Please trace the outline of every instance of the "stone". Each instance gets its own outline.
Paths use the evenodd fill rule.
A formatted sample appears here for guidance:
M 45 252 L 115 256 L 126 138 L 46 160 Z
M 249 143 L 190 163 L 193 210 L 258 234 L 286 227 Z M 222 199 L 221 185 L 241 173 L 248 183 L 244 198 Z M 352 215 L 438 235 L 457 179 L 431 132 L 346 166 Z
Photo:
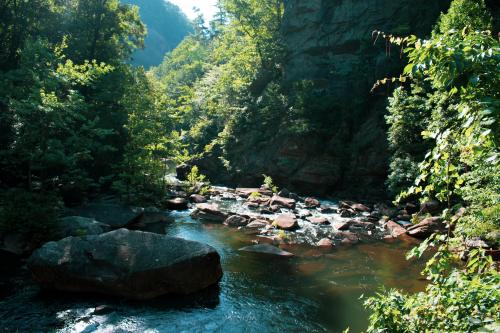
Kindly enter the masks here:
M 120 229 L 105 234 L 81 237 L 69 237 L 59 241 L 47 243 L 32 254 L 28 261 L 28 267 L 35 282 L 45 289 L 52 289 L 69 292 L 98 293 L 138 300 L 150 299 L 169 294 L 187 294 L 194 293 L 218 282 L 222 276 L 220 257 L 214 248 L 205 244 L 157 234 Z
M 253 221 L 246 225 L 246 228 L 254 229 L 258 229 L 265 228 L 269 224 L 267 221 L 263 220 L 253 220 Z
M 431 215 L 439 213 L 441 210 L 441 206 L 439 202 L 434 200 L 429 200 L 431 201 L 427 201 L 421 204 L 420 213 L 421 214 L 431 214 Z
M 320 211 L 323 214 L 333 214 L 337 213 L 337 209 L 334 208 L 329 206 L 321 206 Z
M 190 202 L 198 204 L 199 203 L 205 203 L 207 202 L 207 198 L 205 196 L 198 194 L 192 194 L 189 198 Z
M 397 238 L 401 236 L 402 235 L 406 234 L 407 230 L 403 227 L 397 223 L 393 221 L 388 221 L 385 227 L 388 231 L 391 236 L 395 238 Z
M 412 226 L 407 229 L 407 235 L 417 238 L 426 238 L 434 233 L 442 233 L 446 231 L 446 227 L 443 221 L 440 217 L 429 217 L 417 224 Z
M 225 220 L 223 224 L 232 227 L 237 227 L 246 226 L 249 222 L 248 218 L 243 216 L 237 215 L 232 215 Z
M 243 197 L 247 198 L 253 194 L 251 193 L 258 193 L 261 195 L 268 196 L 272 196 L 273 194 L 271 190 L 262 188 L 236 188 L 236 189 L 235 193 L 240 196 Z
M 110 226 L 99 222 L 95 220 L 95 219 L 77 216 L 70 216 L 62 218 L 59 222 L 58 227 L 59 228 L 58 235 L 59 238 L 65 238 L 71 236 L 77 236 L 98 235 L 110 231 Z
M 351 205 L 351 208 L 355 210 L 355 211 L 362 212 L 370 212 L 371 210 L 370 208 L 365 205 L 358 203 L 354 203 L 356 204 Z
M 293 199 L 286 198 L 275 195 L 271 198 L 270 205 L 275 205 L 286 208 L 290 209 L 294 209 L 296 205 L 296 201 Z
M 417 204 L 411 202 L 407 202 L 405 206 L 405 210 L 409 215 L 417 213 L 419 210 L 419 208 Z
M 304 210 L 306 209 L 302 210 L 299 210 L 295 213 L 298 217 L 303 219 L 306 218 L 310 217 L 312 216 L 312 212 L 308 210 Z
M 278 216 L 274 222 L 277 228 L 284 230 L 294 230 L 300 227 L 298 223 L 295 215 L 291 214 L 282 214 Z
M 290 191 L 288 189 L 284 188 L 280 190 L 277 195 L 281 197 L 289 198 L 290 196 Z
M 169 199 L 166 202 L 166 207 L 171 210 L 184 210 L 188 209 L 188 201 L 184 198 L 183 198 L 177 197 L 179 198 Z
M 192 217 L 201 219 L 214 222 L 224 222 L 228 217 L 228 215 L 220 210 L 220 208 L 215 204 L 202 203 L 204 204 L 197 204 L 196 209 L 191 215 Z
M 326 225 L 330 224 L 329 220 L 325 217 L 308 217 L 307 220 L 312 223 L 314 224 L 321 225 Z
M 287 196 L 291 199 L 296 200 L 294 201 L 298 202 L 302 200 L 299 195 L 295 194 L 297 193 L 289 192 L 291 193 Z
M 93 219 L 101 223 L 108 225 L 113 229 L 128 227 L 138 222 L 144 213 L 143 208 L 135 208 L 115 203 L 95 202 L 83 206 L 72 209 L 65 215 L 70 216 L 78 216 Z
M 327 238 L 323 238 L 317 243 L 318 247 L 329 248 L 333 247 L 334 246 L 333 242 L 329 239 Z
M 265 206 L 269 205 L 270 201 L 270 197 L 266 196 L 251 196 L 247 198 L 247 202 L 251 203 L 255 203 L 259 205 L 260 206 Z
M 336 238 L 340 238 L 341 239 L 341 243 L 346 245 L 349 244 L 355 244 L 359 242 L 359 237 L 354 233 L 348 231 L 344 231 L 342 232 L 338 232 L 335 236 Z
M 286 257 L 290 257 L 295 256 L 291 253 L 280 249 L 279 248 L 269 244 L 256 244 L 258 245 L 254 245 L 245 247 L 239 249 L 239 251 L 249 252 L 260 253 L 278 256 Z
M 341 217 L 346 218 L 353 217 L 357 215 L 355 211 L 352 209 L 347 209 L 343 208 L 345 209 L 341 209 L 340 214 Z
M 351 228 L 358 229 L 371 230 L 375 229 L 375 225 L 373 223 L 354 220 L 350 220 L 348 221 L 342 222 L 337 225 L 337 230 L 345 231 L 346 230 L 350 230 Z
M 311 208 L 316 208 L 320 207 L 321 204 L 320 203 L 317 199 L 308 197 L 310 198 L 308 198 L 305 199 L 305 203 L 306 207 Z
M 191 172 L 192 166 L 187 164 L 181 164 L 176 167 L 176 171 L 177 179 L 181 180 L 185 180 L 187 179 L 187 175 Z

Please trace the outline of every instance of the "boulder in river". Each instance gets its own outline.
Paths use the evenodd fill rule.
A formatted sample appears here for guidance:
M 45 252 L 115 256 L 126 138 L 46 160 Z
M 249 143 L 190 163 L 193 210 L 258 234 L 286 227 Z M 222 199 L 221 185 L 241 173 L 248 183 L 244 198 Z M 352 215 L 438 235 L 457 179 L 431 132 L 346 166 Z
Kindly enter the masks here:
M 269 244 L 256 244 L 258 245 L 254 245 L 241 248 L 239 251 L 260 253 L 273 255 L 287 257 L 295 256 L 291 253 L 280 249 L 279 248 Z
M 401 236 L 402 235 L 406 234 L 407 230 L 399 224 L 393 221 L 388 221 L 385 227 L 393 238 L 397 238 Z
M 412 226 L 407 229 L 407 235 L 417 238 L 426 238 L 434 233 L 441 233 L 446 231 L 446 226 L 443 221 L 441 217 L 429 217 L 417 224 Z
M 271 198 L 270 205 L 275 205 L 286 208 L 290 209 L 294 209 L 296 205 L 296 201 L 293 199 L 286 198 L 275 195 Z
M 229 217 L 224 221 L 224 225 L 226 225 L 232 227 L 238 227 L 245 226 L 247 225 L 249 221 L 247 217 L 242 216 L 238 215 L 233 215 Z
M 115 203 L 99 202 L 91 203 L 86 205 L 72 209 L 67 216 L 79 216 L 93 219 L 97 221 L 108 225 L 113 229 L 117 229 L 131 226 L 141 218 L 144 212 L 143 208 L 135 208 Z
M 318 247 L 326 248 L 330 248 L 334 246 L 333 242 L 328 238 L 323 238 L 317 243 Z
M 246 228 L 253 229 L 257 229 L 264 228 L 269 224 L 267 221 L 259 219 L 255 220 L 246 225 Z
M 189 294 L 203 289 L 218 282 L 222 275 L 219 255 L 214 248 L 205 244 L 157 234 L 121 229 L 104 234 L 82 237 L 69 237 L 57 242 L 49 242 L 33 253 L 27 263 L 35 281 L 43 288 L 72 292 L 99 293 L 139 300 L 149 299 L 168 294 Z
M 61 219 L 59 223 L 59 234 L 60 238 L 63 238 L 71 236 L 77 236 L 98 235 L 103 233 L 109 231 L 110 227 L 91 218 L 87 218 L 78 216 L 69 216 Z
M 329 220 L 325 217 L 308 217 L 307 220 L 312 223 L 314 224 L 321 225 L 326 225 L 330 224 Z
M 317 199 L 308 197 L 310 198 L 308 198 L 305 199 L 305 203 L 306 207 L 311 208 L 316 208 L 320 207 L 321 204 L 320 203 Z
M 167 208 L 173 210 L 184 210 L 188 209 L 188 200 L 184 199 L 186 198 L 177 197 L 179 198 L 175 198 L 167 200 L 166 203 Z
M 196 204 L 196 210 L 192 213 L 192 217 L 201 219 L 214 222 L 224 222 L 228 218 L 227 214 L 221 211 L 218 205 L 214 204 L 203 203 L 203 204 Z
M 288 230 L 293 230 L 298 229 L 299 225 L 295 216 L 296 215 L 290 214 L 282 214 L 278 216 L 274 222 L 274 223 L 279 229 Z
M 273 194 L 271 190 L 264 188 L 236 188 L 235 193 L 236 191 L 236 194 L 242 197 L 248 198 L 250 196 L 254 193 L 257 193 L 264 196 L 272 196 L 272 194 Z
M 205 196 L 198 194 L 192 194 L 189 198 L 190 201 L 194 203 L 205 203 L 207 202 L 207 198 Z

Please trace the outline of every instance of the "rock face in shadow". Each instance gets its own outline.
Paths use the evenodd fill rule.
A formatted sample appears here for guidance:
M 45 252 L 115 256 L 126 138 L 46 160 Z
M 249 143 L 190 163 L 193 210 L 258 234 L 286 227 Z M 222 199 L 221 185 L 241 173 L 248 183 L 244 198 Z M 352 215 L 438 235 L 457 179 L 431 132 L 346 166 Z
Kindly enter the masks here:
M 70 210 L 70 216 L 78 216 L 93 219 L 99 222 L 109 225 L 113 230 L 130 226 L 139 221 L 143 214 L 143 209 L 130 207 L 118 203 L 98 202 L 93 202 L 86 205 Z
M 222 276 L 220 257 L 214 248 L 205 244 L 156 234 L 119 229 L 115 231 L 96 236 L 66 238 L 57 242 L 49 242 L 33 253 L 27 263 L 34 279 L 42 288 L 73 292 L 99 293 L 132 299 L 143 300 L 169 294 L 190 294 L 217 283 Z

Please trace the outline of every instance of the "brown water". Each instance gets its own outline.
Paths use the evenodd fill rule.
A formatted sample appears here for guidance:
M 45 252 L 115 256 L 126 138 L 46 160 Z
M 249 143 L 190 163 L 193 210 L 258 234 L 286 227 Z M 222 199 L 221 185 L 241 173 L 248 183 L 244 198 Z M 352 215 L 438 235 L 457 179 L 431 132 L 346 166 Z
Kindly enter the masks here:
M 0 332 L 76 332 L 80 333 L 153 332 L 339 332 L 350 326 L 352 332 L 359 332 L 367 328 L 367 314 L 362 305 L 361 295 L 370 296 L 383 286 L 400 288 L 409 291 L 423 290 L 424 284 L 419 279 L 422 262 L 407 262 L 403 256 L 412 245 L 400 242 L 387 243 L 383 242 L 367 243 L 327 250 L 323 250 L 305 245 L 284 248 L 297 256 L 290 258 L 275 257 L 237 251 L 244 246 L 251 245 L 256 236 L 219 225 L 205 223 L 191 219 L 188 211 L 174 214 L 172 223 L 155 226 L 156 231 L 162 231 L 169 235 L 207 243 L 216 248 L 221 255 L 224 276 L 218 287 L 187 298 L 175 299 L 164 298 L 148 303 L 125 302 L 93 296 L 42 294 L 33 286 L 0 301 Z M 92 315 L 93 308 L 100 305 L 109 306 L 106 314 Z

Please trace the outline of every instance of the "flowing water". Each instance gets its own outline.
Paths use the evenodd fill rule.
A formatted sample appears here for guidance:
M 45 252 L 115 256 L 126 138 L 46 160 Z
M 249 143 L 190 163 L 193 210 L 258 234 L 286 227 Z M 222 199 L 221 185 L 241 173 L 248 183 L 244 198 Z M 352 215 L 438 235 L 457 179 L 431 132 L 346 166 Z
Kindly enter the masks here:
M 210 244 L 221 254 L 224 275 L 219 285 L 189 297 L 171 299 L 167 297 L 150 302 L 132 302 L 93 296 L 87 296 L 39 292 L 36 287 L 28 285 L 7 298 L 0 299 L 0 332 L 57 332 L 66 333 L 179 332 L 341 332 L 349 326 L 352 332 L 359 332 L 367 328 L 367 314 L 362 305 L 361 295 L 371 296 L 381 287 L 395 287 L 409 291 L 418 291 L 424 289 L 424 283 L 419 279 L 422 262 L 407 262 L 404 257 L 411 244 L 400 242 L 365 242 L 352 246 L 346 246 L 323 250 L 305 244 L 283 247 L 288 251 L 294 253 L 296 257 L 286 258 L 237 251 L 242 247 L 250 245 L 256 238 L 255 234 L 195 220 L 186 211 L 171 214 L 172 219 L 170 223 L 152 226 L 150 230 Z M 104 306 L 98 314 L 93 310 L 99 306 Z

